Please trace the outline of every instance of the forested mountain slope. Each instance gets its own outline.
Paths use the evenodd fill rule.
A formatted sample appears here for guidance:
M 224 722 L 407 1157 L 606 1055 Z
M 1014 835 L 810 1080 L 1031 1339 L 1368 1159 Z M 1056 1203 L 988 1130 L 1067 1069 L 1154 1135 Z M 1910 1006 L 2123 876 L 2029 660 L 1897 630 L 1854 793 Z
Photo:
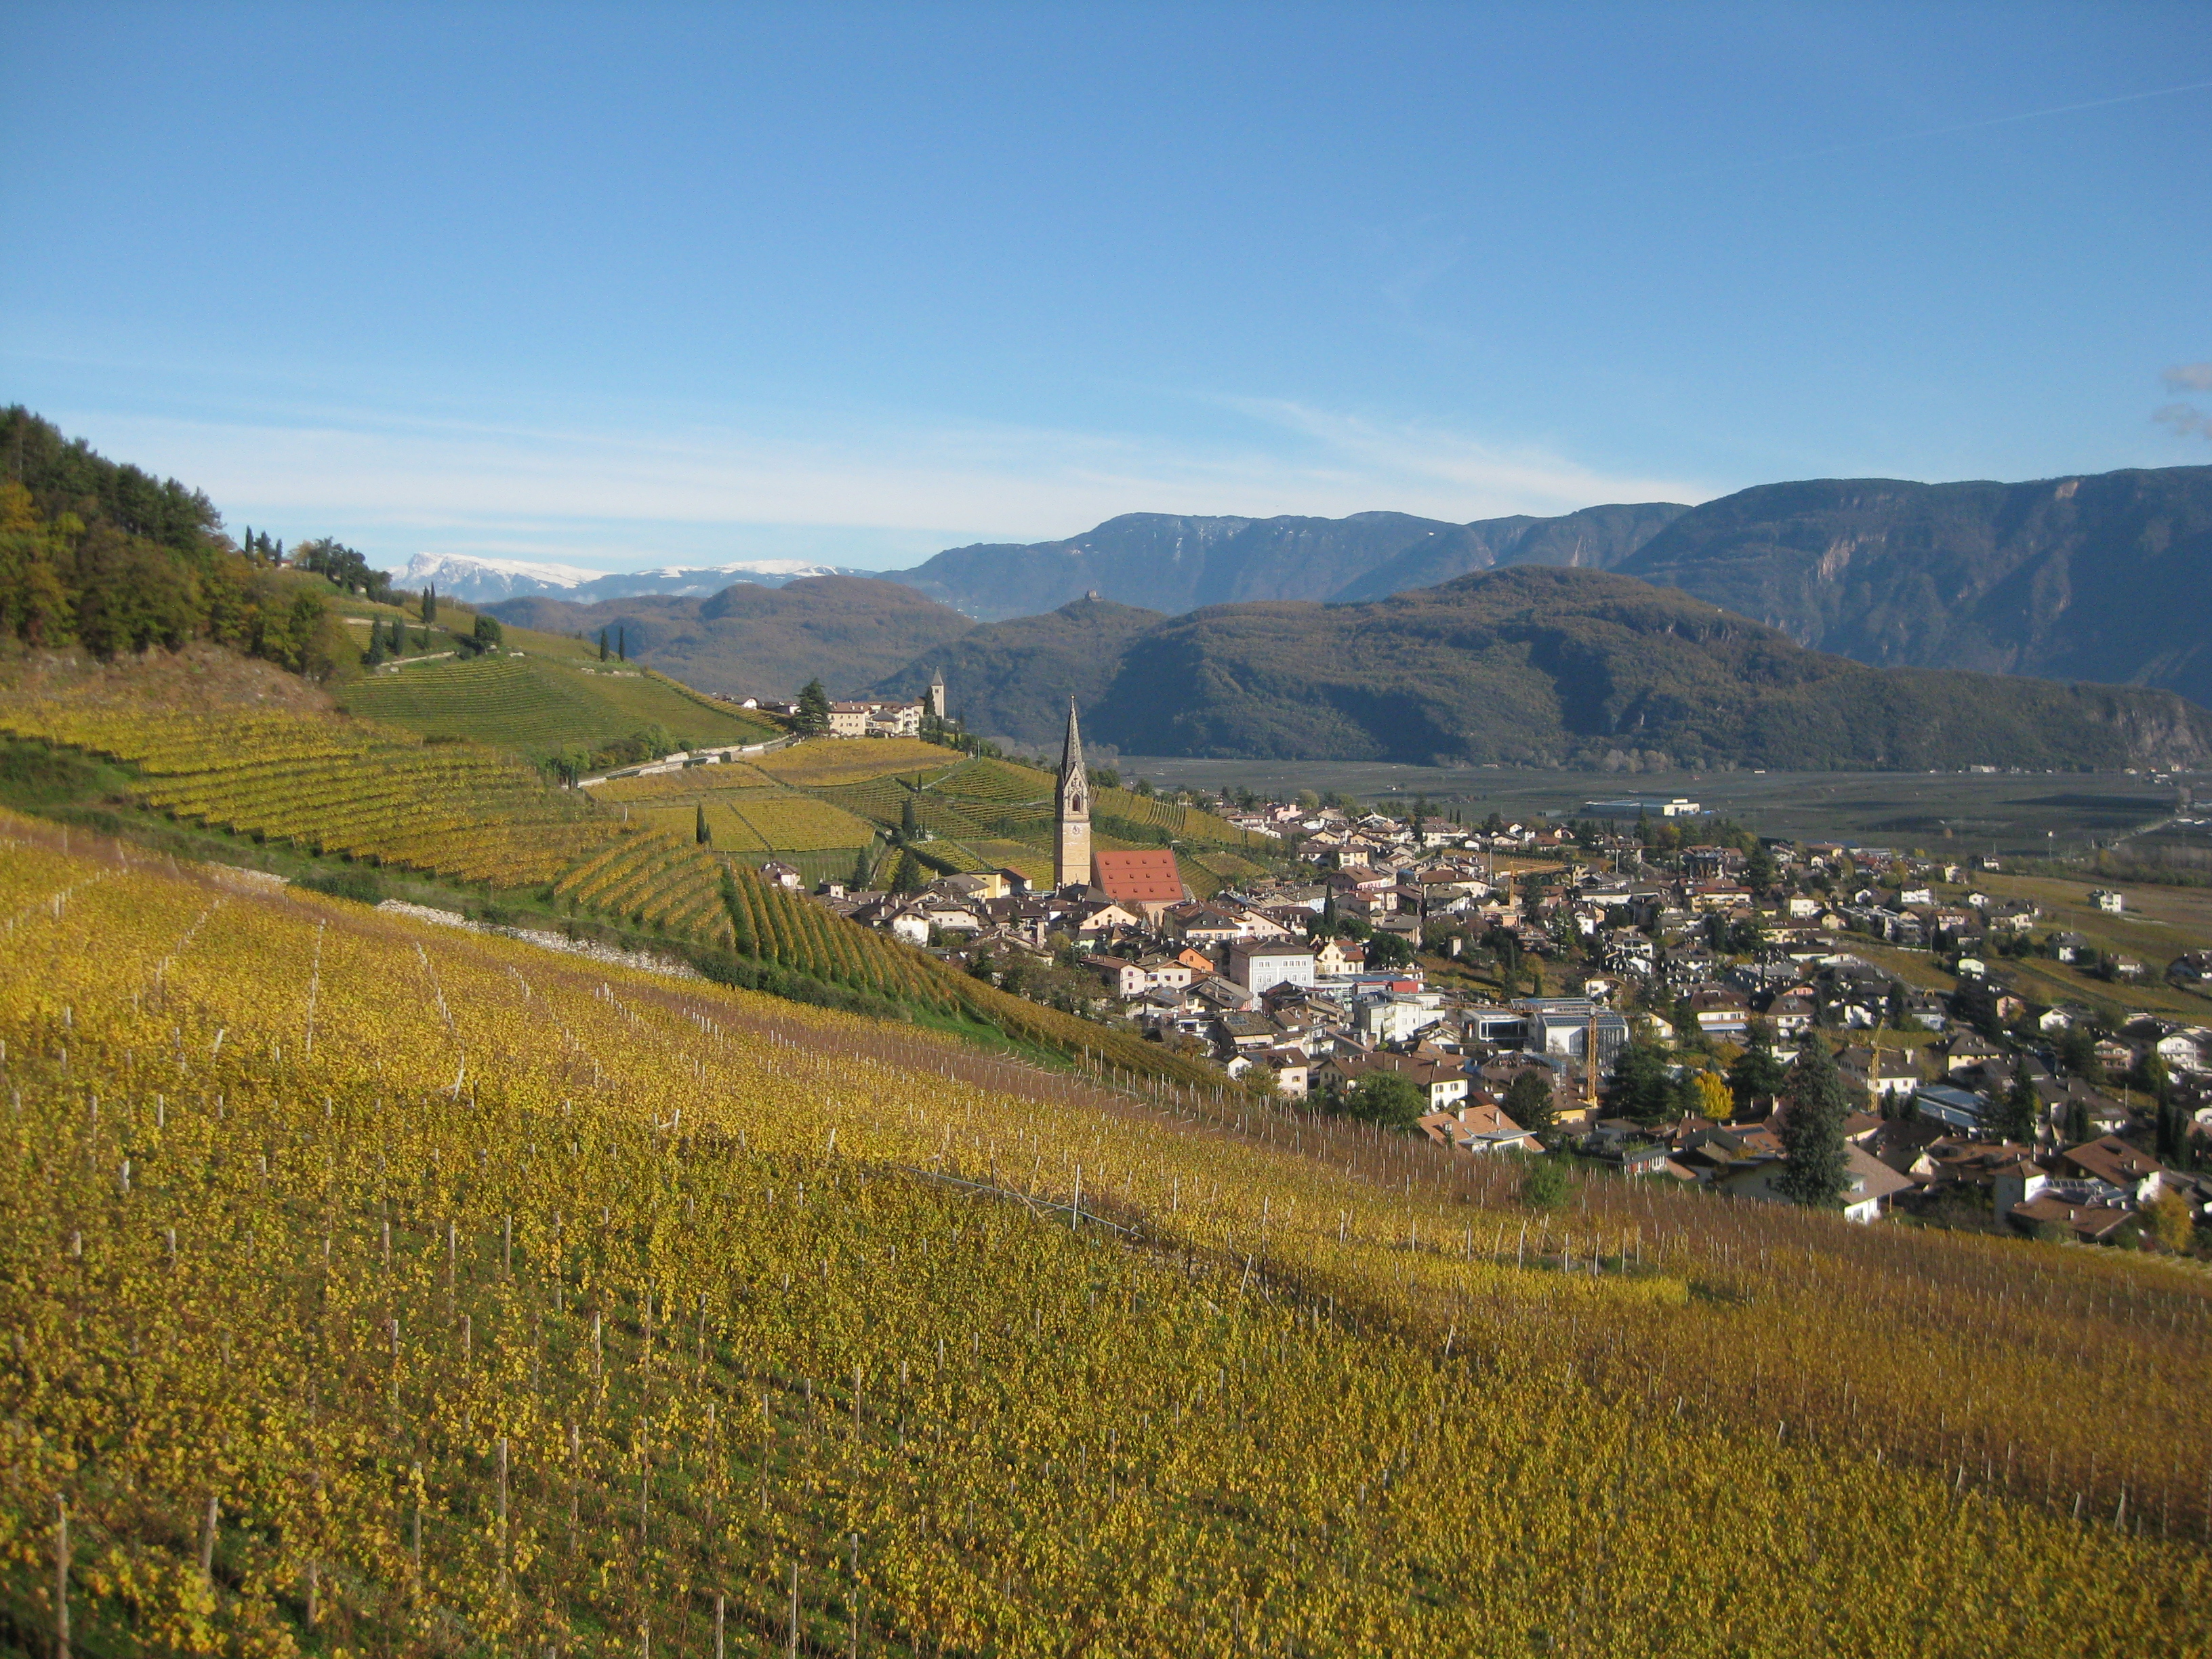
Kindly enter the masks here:
M 1459 763 L 1589 764 L 1613 750 L 1656 752 L 1691 765 L 1920 769 L 1982 763 L 2047 767 L 2202 764 L 2212 753 L 2212 714 L 2163 692 L 1911 669 L 1878 669 L 1798 647 L 1779 630 L 1618 574 L 1522 566 L 1365 605 L 1268 604 L 1210 608 L 1157 625 L 1131 642 L 1091 726 L 1100 739 L 1138 753 Z
M 851 696 L 904 665 L 918 653 L 957 638 L 975 625 L 970 618 L 902 584 L 860 576 L 803 578 L 775 589 L 751 583 L 734 584 L 705 599 L 649 595 L 583 605 L 544 597 L 523 597 L 485 607 L 501 620 L 550 633 L 623 638 L 628 654 L 702 690 L 730 696 L 791 696 L 817 677 L 835 696 Z
M 1063 731 L 1069 697 L 1089 708 L 1103 696 L 1125 648 L 1146 629 L 1166 620 L 1160 611 L 1085 598 L 1044 614 L 980 626 L 948 644 L 927 653 L 874 688 L 883 696 L 921 696 L 934 672 L 943 672 L 948 689 L 948 711 L 974 732 L 1041 746 L 1056 742 Z
M 1919 483 L 1883 479 L 1828 480 L 1765 485 L 1692 508 L 1618 567 L 1781 628 L 1800 642 L 1871 663 L 1961 668 L 2160 687 L 2212 704 L 2212 465 L 2124 471 L 2028 483 Z

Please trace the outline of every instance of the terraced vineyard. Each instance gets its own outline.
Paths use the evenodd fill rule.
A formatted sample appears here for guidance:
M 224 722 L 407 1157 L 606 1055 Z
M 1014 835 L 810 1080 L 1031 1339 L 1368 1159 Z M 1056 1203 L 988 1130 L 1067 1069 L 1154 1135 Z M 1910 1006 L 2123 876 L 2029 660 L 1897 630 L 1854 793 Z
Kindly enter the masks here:
M 550 756 L 568 745 L 596 748 L 656 725 L 673 734 L 682 746 L 722 746 L 760 743 L 779 734 L 771 724 L 714 702 L 653 671 L 542 656 L 504 655 L 480 659 L 430 663 L 368 676 L 343 695 L 352 713 L 419 734 L 466 738 L 537 757 Z
M 731 804 L 731 810 L 742 816 L 768 847 L 798 851 L 861 848 L 875 838 L 877 826 L 830 803 L 798 793 L 750 792 Z
M 626 916 L 671 933 L 693 934 L 711 939 L 726 939 L 730 930 L 721 906 L 721 863 L 689 839 L 648 827 L 624 836 L 600 854 L 568 872 L 555 886 L 556 895 L 601 912 Z
M 684 767 L 677 771 L 610 779 L 591 786 L 592 796 L 604 802 L 653 803 L 692 800 L 725 792 L 753 789 L 777 790 L 785 786 L 747 763 L 737 762 Z
M 712 848 L 718 853 L 765 855 L 772 850 L 770 846 L 727 799 L 710 798 L 705 801 L 682 805 L 627 808 L 635 821 L 644 823 L 669 835 L 689 838 L 696 835 L 697 814 L 703 810 L 709 828 Z
M 181 819 L 322 853 L 507 886 L 538 885 L 604 845 L 611 830 L 608 819 L 574 793 L 549 788 L 532 769 L 506 755 L 465 744 L 431 744 L 395 738 L 367 723 L 292 714 L 168 714 L 46 704 L 0 706 L 0 731 L 83 748 L 134 764 L 144 778 L 137 793 L 144 804 Z
M 13 1647 L 51 1652 L 64 1605 L 77 1652 L 107 1653 L 1126 1655 L 2198 1655 L 2212 1645 L 2212 1522 L 2203 1489 L 2212 1299 L 2201 1279 L 2137 1257 L 1889 1229 L 1607 1180 L 1579 1181 L 1565 1209 L 1521 1208 L 1510 1161 L 1442 1158 L 1407 1140 L 1170 1089 L 1136 1097 L 994 1060 L 921 1033 L 426 927 L 339 902 L 264 893 L 0 816 L 0 1040 L 11 1111 L 0 1116 L 0 1621 Z
M 813 788 L 896 775 L 924 780 L 944 774 L 957 763 L 956 756 L 944 748 L 914 738 L 893 738 L 840 740 L 819 739 L 804 743 L 762 757 L 757 763 L 767 773 L 788 785 Z
M 986 757 L 972 759 L 935 784 L 940 792 L 981 801 L 1011 805 L 1050 799 L 1054 781 L 1048 775 L 1009 763 Z
M 857 850 L 878 833 L 901 829 L 910 808 L 917 827 L 934 838 L 920 850 L 926 865 L 949 872 L 1006 866 L 1049 879 L 1054 780 L 1050 775 L 994 758 L 957 759 L 939 747 L 909 740 L 817 741 L 798 744 L 749 765 L 700 768 L 593 786 L 603 802 L 656 805 L 653 822 L 678 830 L 678 809 L 706 805 L 718 849 L 757 856 Z M 1139 848 L 1176 842 L 1188 848 L 1249 849 L 1261 842 L 1211 814 L 1118 789 L 1097 796 L 1095 842 L 1103 848 Z M 1229 878 L 1207 866 L 1199 871 L 1200 883 L 1213 891 Z M 1248 874 L 1261 867 L 1238 859 L 1233 867 Z

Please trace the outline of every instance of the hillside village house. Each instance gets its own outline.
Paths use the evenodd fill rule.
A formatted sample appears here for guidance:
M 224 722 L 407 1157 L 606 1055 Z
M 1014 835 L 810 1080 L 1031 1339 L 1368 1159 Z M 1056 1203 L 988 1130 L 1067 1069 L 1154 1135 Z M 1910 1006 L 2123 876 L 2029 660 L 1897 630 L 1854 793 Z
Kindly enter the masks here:
M 1242 940 L 1229 946 L 1229 977 L 1256 995 L 1280 984 L 1309 987 L 1316 982 L 1316 960 L 1313 951 L 1304 944 L 1286 939 Z
M 2052 1072 L 2049 1054 L 2013 1036 L 2031 1012 L 2051 1038 L 2087 1021 L 2099 1060 L 2115 1076 L 2154 1054 L 2170 1069 L 2191 1131 L 2212 1139 L 2212 1040 L 2204 1025 L 2143 1015 L 2113 1032 L 2086 1005 L 2026 1003 L 2026 981 L 1990 941 L 2033 920 L 2033 904 L 1960 892 L 1967 872 L 1876 848 L 1766 847 L 1779 883 L 1753 890 L 1736 848 L 1692 848 L 1670 863 L 1646 858 L 1630 839 L 1595 832 L 1539 884 L 1492 878 L 1495 857 L 1543 853 L 1536 830 L 1460 830 L 1445 848 L 1376 814 L 1356 820 L 1340 807 L 1264 815 L 1299 827 L 1278 869 L 1194 890 L 1174 848 L 1094 848 L 1088 836 L 1088 793 L 1072 714 L 1056 821 L 1060 881 L 1032 885 L 1002 872 L 942 877 L 920 895 L 849 894 L 824 882 L 823 902 L 984 973 L 1180 1048 L 1199 1044 L 1236 1076 L 1264 1066 L 1282 1094 L 1344 1091 L 1377 1067 L 1405 1073 L 1431 1110 L 1423 1134 L 1442 1154 L 1528 1147 L 1526 1132 L 1490 1113 L 1516 1075 L 1540 1070 L 1553 1097 L 1549 1143 L 1574 1142 L 1625 1173 L 1659 1174 L 1748 1197 L 1767 1197 L 1783 1158 L 1768 1097 L 1745 1103 L 1729 1123 L 1626 1123 L 1617 1100 L 1597 1100 L 1632 1030 L 1706 1046 L 1858 1032 L 1837 1064 L 1866 1107 L 1851 1120 L 1851 1216 L 1866 1221 L 1895 1201 L 1940 1216 L 1945 1194 L 2002 1192 L 2018 1227 L 2034 1230 L 2045 1209 L 2075 1237 L 2108 1239 L 2169 1187 L 2203 1215 L 2212 1188 L 2153 1157 L 2148 1105 Z M 1418 966 L 1433 952 L 1485 971 L 1508 939 L 1548 986 L 1583 994 L 1494 997 Z M 1855 935 L 1905 950 L 1928 939 L 1962 970 L 1956 994 L 1920 990 L 1850 945 Z M 2032 1146 L 2000 1144 L 1995 1108 L 2024 1073 L 2039 1103 Z M 1374 947 L 1394 934 L 1413 947 L 1415 967 L 1372 971 Z M 1901 1028 L 1937 1039 L 1908 1054 L 1864 1034 Z M 1330 910 L 1374 930 L 1367 947 L 1320 926 Z M 790 884 L 797 872 L 771 866 L 763 874 Z
M 829 708 L 829 735 L 834 738 L 915 736 L 920 733 L 924 705 L 919 702 L 833 702 Z

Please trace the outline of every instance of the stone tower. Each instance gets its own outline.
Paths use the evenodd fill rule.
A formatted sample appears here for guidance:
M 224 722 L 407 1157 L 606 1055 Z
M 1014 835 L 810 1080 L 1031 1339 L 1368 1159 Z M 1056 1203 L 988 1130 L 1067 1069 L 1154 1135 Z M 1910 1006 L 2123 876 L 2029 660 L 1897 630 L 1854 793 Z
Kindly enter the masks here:
M 1071 697 L 1064 751 L 1059 775 L 1056 804 L 1055 888 L 1091 884 L 1093 875 L 1090 815 L 1090 788 L 1082 750 L 1074 700 Z
M 927 690 L 927 714 L 933 720 L 941 723 L 945 720 L 945 687 L 941 668 L 933 670 Z

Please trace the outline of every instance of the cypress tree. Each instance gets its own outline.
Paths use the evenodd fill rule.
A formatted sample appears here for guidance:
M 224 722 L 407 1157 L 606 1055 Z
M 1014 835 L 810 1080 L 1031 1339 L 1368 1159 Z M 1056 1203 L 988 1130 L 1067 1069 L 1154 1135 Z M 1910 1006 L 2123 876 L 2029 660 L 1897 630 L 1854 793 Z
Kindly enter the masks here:
M 598 646 L 599 659 L 602 663 L 609 660 L 610 652 L 608 632 L 604 627 L 599 633 Z
M 617 637 L 617 659 L 626 663 L 626 629 L 618 627 Z
M 700 804 L 696 808 L 695 825 L 695 840 L 696 844 L 702 846 L 711 845 L 711 834 L 703 805 Z
M 1787 1161 L 1775 1181 L 1776 1189 L 1801 1206 L 1836 1208 L 1848 1187 L 1848 1163 L 1843 1125 L 1849 1109 L 1845 1093 L 1826 1047 L 1816 1039 L 1808 1039 L 1791 1066 L 1783 1091 L 1785 1109 L 1780 1132 Z
M 422 619 L 426 628 L 434 621 L 436 617 L 436 594 L 434 584 L 426 587 L 422 602 Z
M 2023 1071 L 2012 1083 L 2002 1103 L 1997 1117 L 1997 1126 L 2006 1139 L 2031 1143 L 2035 1134 L 2039 1101 L 2033 1085 Z

